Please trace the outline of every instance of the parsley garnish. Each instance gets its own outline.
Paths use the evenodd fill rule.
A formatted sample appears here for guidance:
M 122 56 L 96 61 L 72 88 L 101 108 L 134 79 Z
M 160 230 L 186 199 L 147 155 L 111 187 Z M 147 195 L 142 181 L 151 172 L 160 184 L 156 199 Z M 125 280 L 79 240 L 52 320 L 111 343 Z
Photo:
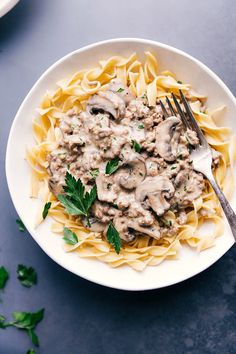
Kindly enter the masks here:
M 26 267 L 25 265 L 19 264 L 17 270 L 17 272 L 18 278 L 22 285 L 28 288 L 37 283 L 37 274 L 35 270 L 31 267 Z
M 183 82 L 179 80 L 176 82 L 179 84 L 183 84 Z
M 163 218 L 162 221 L 165 226 L 168 227 L 168 228 L 172 226 L 172 221 L 167 219 Z
M 111 221 L 110 220 L 109 226 L 107 232 L 107 237 L 108 241 L 114 248 L 117 254 L 121 253 L 120 252 L 121 246 L 121 240 L 118 232 Z
M 146 99 L 147 97 L 146 93 L 144 93 L 141 97 L 142 99 Z
M 23 232 L 26 231 L 26 228 L 24 224 L 21 220 L 22 219 L 16 219 L 16 223 L 18 224 L 19 231 Z
M 111 206 L 116 209 L 118 209 L 118 205 L 113 203 L 112 202 Z
M 35 354 L 35 353 L 34 349 L 30 349 L 25 353 L 28 354 Z
M 80 179 L 77 180 L 67 171 L 65 180 L 66 186 L 64 186 L 65 195 L 63 194 L 59 194 L 58 197 L 59 200 L 65 208 L 67 213 L 71 215 L 82 215 L 86 217 L 90 227 L 89 216 L 89 211 L 97 196 L 97 190 L 96 185 L 92 187 L 91 191 L 85 193 L 85 188 Z
M 180 152 L 177 156 L 177 160 L 178 159 L 182 160 L 183 158 L 182 154 Z
M 77 235 L 68 228 L 66 227 L 65 226 L 63 232 L 64 236 L 63 238 L 67 244 L 74 245 L 78 243 L 78 240 Z
M 37 336 L 34 330 L 38 323 L 43 319 L 44 315 L 44 309 L 42 309 L 35 313 L 19 312 L 13 312 L 12 315 L 15 321 L 7 322 L 5 317 L 0 315 L 0 329 L 4 329 L 11 326 L 19 329 L 26 330 L 32 342 L 35 346 L 39 346 L 39 341 Z
M 44 208 L 42 214 L 43 219 L 45 219 L 47 217 L 49 209 L 50 209 L 52 203 L 51 202 L 47 202 L 46 204 L 45 202 Z
M 4 288 L 7 281 L 9 277 L 9 274 L 3 265 L 2 267 L 1 265 L 0 270 L 0 289 L 3 289 Z
M 97 179 L 96 178 L 99 174 L 99 170 L 97 169 L 93 169 L 95 170 L 92 170 L 89 172 L 93 179 Z
M 178 168 L 176 167 L 178 166 L 175 165 L 171 166 L 171 170 Z
M 119 93 L 123 92 L 124 90 L 125 89 L 120 87 L 117 91 Z
M 106 166 L 105 173 L 109 175 L 113 173 L 118 169 L 119 162 L 119 160 L 120 162 L 119 157 L 116 156 L 116 157 L 108 162 L 107 162 Z
M 135 151 L 139 153 L 141 150 L 141 145 L 135 140 L 130 141 L 132 142 L 132 149 L 133 147 Z
M 143 124 L 139 124 L 138 127 L 140 129 L 144 129 L 144 125 Z

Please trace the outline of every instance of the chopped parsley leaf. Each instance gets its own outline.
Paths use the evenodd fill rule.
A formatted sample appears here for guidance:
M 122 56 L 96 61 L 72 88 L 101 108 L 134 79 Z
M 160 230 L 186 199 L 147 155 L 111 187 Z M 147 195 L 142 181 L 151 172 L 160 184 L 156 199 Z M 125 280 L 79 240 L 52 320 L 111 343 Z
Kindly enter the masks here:
M 64 236 L 63 238 L 66 243 L 70 245 L 74 245 L 78 243 L 78 239 L 77 235 L 68 228 L 66 227 L 64 227 L 64 231 L 63 232 Z
M 119 93 L 123 92 L 124 90 L 125 89 L 120 87 L 117 91 Z
M 25 265 L 19 264 L 17 270 L 17 272 L 18 278 L 22 285 L 28 288 L 37 283 L 37 274 L 35 270 L 31 267 L 26 267 Z
M 139 124 L 138 127 L 140 129 L 144 129 L 144 125 L 143 124 Z
M 109 243 L 113 246 L 117 254 L 121 253 L 120 252 L 121 246 L 121 239 L 119 234 L 112 222 L 110 220 L 109 226 L 107 232 L 107 239 Z
M 22 232 L 26 231 L 26 228 L 24 224 L 21 220 L 22 219 L 16 219 L 16 223 L 18 224 L 19 231 Z
M 43 219 L 45 219 L 47 217 L 49 209 L 50 209 L 52 203 L 51 202 L 47 202 L 46 204 L 45 202 L 44 208 L 42 214 Z
M 132 140 L 131 143 L 132 143 L 132 147 L 135 151 L 139 153 L 141 150 L 141 146 L 136 140 Z
M 99 169 L 96 169 L 92 170 L 89 172 L 93 179 L 97 179 L 96 178 L 99 174 Z
M 0 269 L 0 289 L 3 289 L 4 288 L 6 283 L 9 278 L 9 274 L 4 266 L 1 266 Z
M 119 161 L 120 161 L 119 157 L 116 156 L 116 157 L 108 162 L 107 162 L 105 170 L 105 173 L 109 175 L 113 174 L 118 168 L 119 166 Z

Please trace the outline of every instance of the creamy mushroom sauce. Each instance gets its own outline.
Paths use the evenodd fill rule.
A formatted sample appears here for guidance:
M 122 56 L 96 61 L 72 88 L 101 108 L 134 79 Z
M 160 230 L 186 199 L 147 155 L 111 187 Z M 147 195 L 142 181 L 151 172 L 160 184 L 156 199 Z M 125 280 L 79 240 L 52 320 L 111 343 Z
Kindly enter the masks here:
M 64 179 L 67 170 L 76 178 L 80 178 L 88 191 L 96 183 L 98 197 L 91 210 L 91 231 L 106 233 L 108 224 L 111 220 L 124 241 L 128 242 L 141 235 L 147 235 L 156 239 L 176 233 L 177 225 L 186 223 L 186 210 L 196 198 L 200 196 L 204 187 L 203 175 L 193 170 L 190 154 L 190 150 L 199 143 L 195 131 L 185 130 L 179 117 L 174 116 L 164 119 L 159 102 L 153 107 L 148 106 L 146 96 L 139 98 L 133 97 L 128 88 L 114 78 L 111 82 L 108 91 L 100 91 L 89 99 L 86 110 L 77 115 L 72 109 L 60 120 L 59 131 L 61 139 L 57 150 L 53 151 L 48 157 L 49 164 L 48 171 L 50 176 L 49 183 L 50 189 L 56 196 L 63 191 Z M 119 157 L 119 167 L 112 175 L 105 175 L 107 161 Z M 170 209 L 176 216 L 176 222 L 168 224 L 164 214 Z M 134 148 L 135 143 L 140 145 L 141 150 Z

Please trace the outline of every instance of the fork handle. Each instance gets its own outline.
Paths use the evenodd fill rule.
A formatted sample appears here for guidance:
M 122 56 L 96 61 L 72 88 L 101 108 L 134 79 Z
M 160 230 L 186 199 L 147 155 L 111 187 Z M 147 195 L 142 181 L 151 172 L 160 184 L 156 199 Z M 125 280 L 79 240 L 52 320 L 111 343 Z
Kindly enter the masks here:
M 209 181 L 219 200 L 221 204 L 223 210 L 230 226 L 232 233 L 236 242 L 236 215 L 230 204 L 223 193 L 215 180 L 214 175 L 213 177 L 212 173 L 207 173 L 205 174 Z

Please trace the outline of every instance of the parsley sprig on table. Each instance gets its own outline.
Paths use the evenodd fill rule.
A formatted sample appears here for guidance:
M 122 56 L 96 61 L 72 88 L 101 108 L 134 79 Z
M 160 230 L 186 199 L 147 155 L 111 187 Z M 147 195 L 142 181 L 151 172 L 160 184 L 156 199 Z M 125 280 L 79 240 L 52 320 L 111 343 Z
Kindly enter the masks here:
M 16 219 L 16 223 L 18 224 L 19 231 L 23 232 L 26 231 L 26 228 L 24 224 L 21 219 Z
M 107 234 L 107 239 L 109 243 L 113 246 L 117 254 L 121 253 L 120 252 L 121 246 L 121 241 L 120 236 L 118 232 L 112 222 L 110 222 L 108 227 Z
M 31 267 L 26 267 L 25 265 L 19 264 L 17 270 L 17 272 L 18 278 L 22 285 L 26 287 L 30 287 L 35 284 L 37 283 L 37 274 L 35 270 Z
M 9 277 L 9 274 L 4 266 L 1 266 L 0 269 L 0 289 L 3 289 L 4 288 L 7 281 Z
M 27 331 L 28 334 L 32 342 L 35 346 L 39 346 L 39 341 L 37 336 L 34 330 L 38 323 L 43 319 L 44 315 L 44 309 L 42 309 L 37 312 L 33 313 L 23 312 L 13 312 L 12 315 L 14 319 L 14 321 L 10 321 L 8 322 L 4 316 L 0 315 L 0 329 L 4 329 L 11 326 L 20 329 Z
M 66 194 L 59 194 L 58 197 L 59 200 L 65 208 L 67 213 L 74 216 L 78 215 L 82 215 L 86 217 L 89 226 L 90 226 L 89 217 L 89 211 L 91 207 L 96 199 L 97 195 L 97 190 L 96 185 L 92 187 L 91 192 L 85 192 L 85 188 L 80 179 L 77 180 L 67 171 L 65 180 L 66 186 L 63 187 Z

